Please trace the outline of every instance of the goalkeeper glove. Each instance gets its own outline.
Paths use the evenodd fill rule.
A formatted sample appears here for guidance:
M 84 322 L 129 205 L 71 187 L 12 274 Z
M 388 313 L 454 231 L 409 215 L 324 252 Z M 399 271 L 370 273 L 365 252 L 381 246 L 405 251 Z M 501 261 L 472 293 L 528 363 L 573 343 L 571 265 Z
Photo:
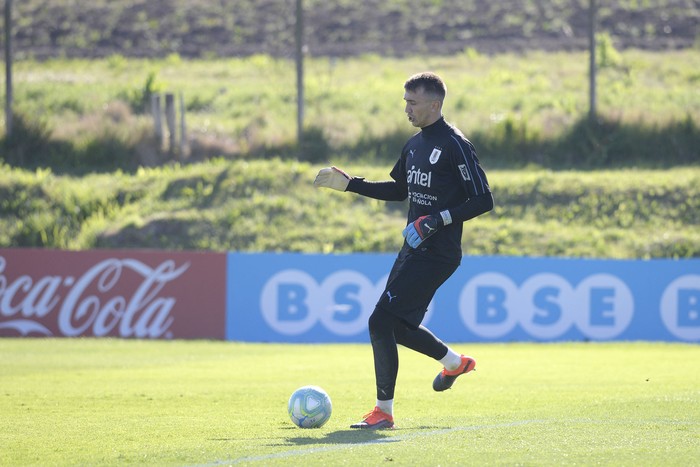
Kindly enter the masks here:
M 406 239 L 407 243 L 413 248 L 417 248 L 422 242 L 437 232 L 442 227 L 451 223 L 452 219 L 448 210 L 444 210 L 439 216 L 428 215 L 420 217 L 408 225 L 406 227 L 403 231 L 403 235 Z
M 319 187 L 325 187 L 340 191 L 345 191 L 351 178 L 347 173 L 336 167 L 332 166 L 321 169 L 318 173 L 314 181 L 314 186 Z

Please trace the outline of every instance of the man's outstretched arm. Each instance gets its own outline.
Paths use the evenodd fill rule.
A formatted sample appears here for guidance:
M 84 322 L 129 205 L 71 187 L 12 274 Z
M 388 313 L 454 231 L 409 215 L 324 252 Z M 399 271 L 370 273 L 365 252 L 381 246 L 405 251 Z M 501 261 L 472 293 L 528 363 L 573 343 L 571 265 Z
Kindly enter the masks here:
M 397 182 L 393 180 L 372 182 L 360 177 L 352 177 L 342 170 L 334 166 L 321 169 L 317 175 L 313 186 L 329 188 L 340 191 L 348 191 L 368 197 L 381 200 L 390 201 L 404 201 L 407 197 L 407 193 L 400 188 Z

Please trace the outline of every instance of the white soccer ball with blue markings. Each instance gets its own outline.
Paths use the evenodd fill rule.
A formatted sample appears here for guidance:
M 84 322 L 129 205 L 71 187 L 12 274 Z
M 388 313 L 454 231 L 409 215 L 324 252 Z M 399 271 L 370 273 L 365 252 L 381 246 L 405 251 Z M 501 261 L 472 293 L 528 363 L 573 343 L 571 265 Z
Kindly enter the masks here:
M 332 411 L 332 404 L 329 396 L 321 387 L 309 385 L 301 387 L 293 392 L 289 400 L 288 405 L 288 412 L 291 419 L 294 424 L 301 428 L 318 428 L 324 425 L 330 418 Z

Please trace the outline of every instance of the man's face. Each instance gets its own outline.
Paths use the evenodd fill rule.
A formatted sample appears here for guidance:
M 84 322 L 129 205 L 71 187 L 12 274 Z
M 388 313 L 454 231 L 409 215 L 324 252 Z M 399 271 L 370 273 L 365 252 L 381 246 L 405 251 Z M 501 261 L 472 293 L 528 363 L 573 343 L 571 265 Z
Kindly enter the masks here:
M 433 123 L 439 119 L 441 115 L 440 108 L 440 102 L 435 96 L 425 93 L 423 88 L 419 88 L 414 91 L 405 90 L 404 99 L 406 103 L 405 111 L 411 124 L 415 127 L 423 128 Z

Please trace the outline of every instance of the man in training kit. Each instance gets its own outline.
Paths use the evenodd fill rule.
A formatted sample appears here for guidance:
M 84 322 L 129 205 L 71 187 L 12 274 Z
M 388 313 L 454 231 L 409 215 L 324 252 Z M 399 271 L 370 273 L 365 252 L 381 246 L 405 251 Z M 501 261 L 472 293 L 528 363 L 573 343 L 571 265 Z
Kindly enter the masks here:
M 493 199 L 486 176 L 481 167 L 473 146 L 458 129 L 447 123 L 441 113 L 447 86 L 435 73 L 426 72 L 412 76 L 404 84 L 405 111 L 411 124 L 422 130 L 408 140 L 390 174 L 392 180 L 373 182 L 349 175 L 335 166 L 320 170 L 314 182 L 315 186 L 356 193 L 371 198 L 389 201 L 409 200 L 408 223 L 403 232 L 405 240 L 389 275 L 386 286 L 368 322 L 374 361 L 377 394 L 375 409 L 350 428 L 372 429 L 393 428 L 393 400 L 399 365 L 397 343 L 438 360 L 445 367 L 432 382 L 434 391 L 443 391 L 450 388 L 458 376 L 475 369 L 475 359 L 457 353 L 445 344 L 421 323 L 435 292 L 453 273 L 461 262 L 461 242 L 463 222 L 493 209 Z

